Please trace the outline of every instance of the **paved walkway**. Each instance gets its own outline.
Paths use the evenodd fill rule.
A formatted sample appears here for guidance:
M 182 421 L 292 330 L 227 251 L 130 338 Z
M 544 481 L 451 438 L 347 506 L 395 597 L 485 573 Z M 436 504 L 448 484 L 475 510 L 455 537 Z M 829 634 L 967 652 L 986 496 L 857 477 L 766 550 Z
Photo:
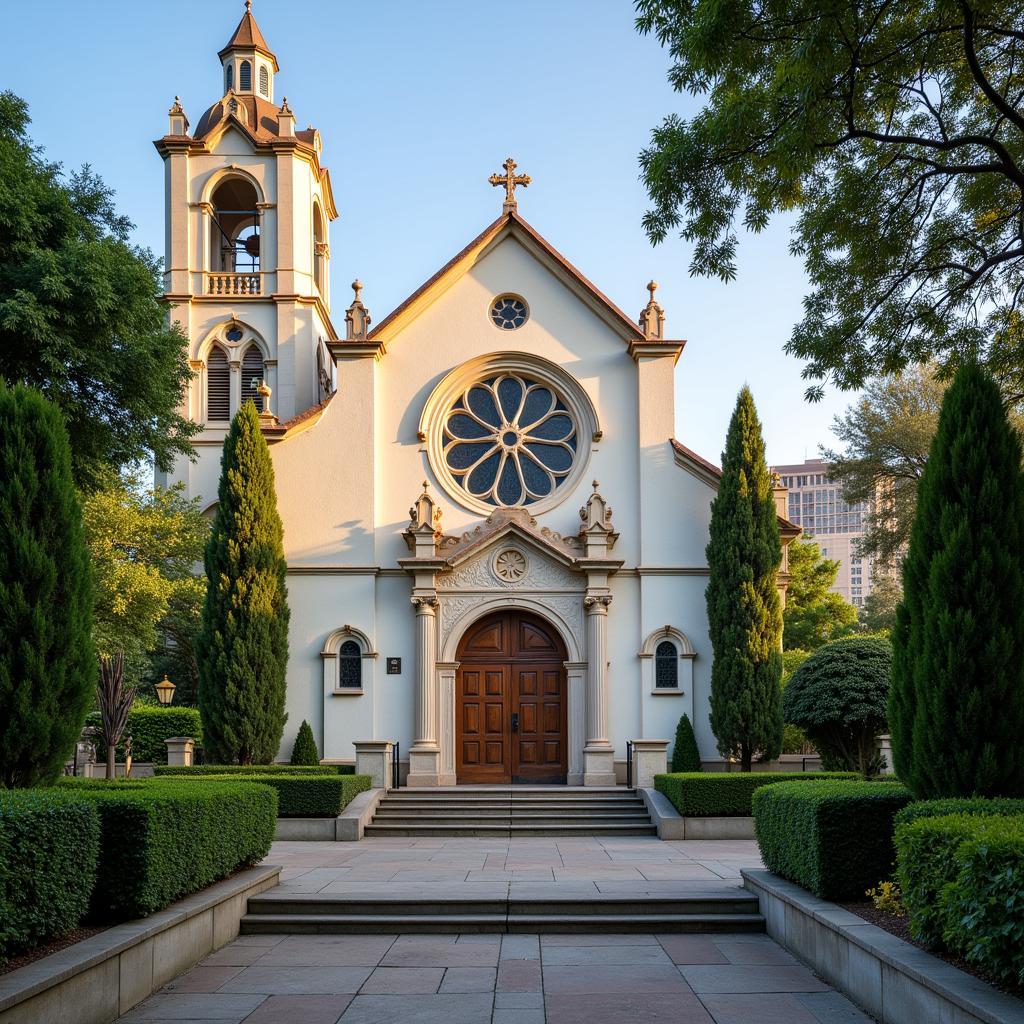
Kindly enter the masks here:
M 867 1024 L 869 1019 L 765 935 L 392 935 L 256 935 L 239 937 L 121 1018 L 122 1024 L 189 1021 L 195 1024 L 394 1024 L 619 1024 L 623 1021 L 684 1024 Z M 641 837 L 608 839 L 369 839 L 357 844 L 276 843 L 267 861 L 283 865 L 282 884 L 299 892 L 457 894 L 523 893 L 653 893 L 717 891 L 739 885 L 739 867 L 760 865 L 755 844 L 744 842 L 666 842 Z

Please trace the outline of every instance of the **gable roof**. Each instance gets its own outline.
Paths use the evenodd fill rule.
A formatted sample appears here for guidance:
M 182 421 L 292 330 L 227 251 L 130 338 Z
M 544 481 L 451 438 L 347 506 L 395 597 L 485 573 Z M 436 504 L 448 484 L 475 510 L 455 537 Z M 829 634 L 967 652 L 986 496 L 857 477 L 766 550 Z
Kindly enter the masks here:
M 674 438 L 669 438 L 674 453 L 677 465 L 687 470 L 717 491 L 722 475 L 721 468 L 708 461 Z M 802 528 L 781 516 L 776 515 L 781 534 L 785 537 L 794 538 L 802 532 Z
M 588 307 L 629 344 L 649 343 L 639 326 L 606 296 L 512 208 L 503 213 L 370 331 L 366 340 L 384 344 L 470 270 L 481 259 L 505 238 L 512 236 L 562 282 L 583 300 Z M 654 343 L 681 350 L 684 342 L 665 340 Z

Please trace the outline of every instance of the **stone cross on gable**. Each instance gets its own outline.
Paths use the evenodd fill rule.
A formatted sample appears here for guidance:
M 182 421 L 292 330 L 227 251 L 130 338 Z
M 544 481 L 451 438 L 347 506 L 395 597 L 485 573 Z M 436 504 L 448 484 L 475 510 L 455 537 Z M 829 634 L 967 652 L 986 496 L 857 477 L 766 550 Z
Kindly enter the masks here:
M 503 212 L 508 212 L 516 209 L 517 205 L 515 194 L 516 187 L 520 186 L 526 188 L 531 182 L 531 176 L 524 174 L 515 175 L 516 163 L 512 157 L 508 157 L 504 163 L 505 174 L 492 174 L 488 179 L 492 186 L 505 186 L 506 196 L 503 206 Z

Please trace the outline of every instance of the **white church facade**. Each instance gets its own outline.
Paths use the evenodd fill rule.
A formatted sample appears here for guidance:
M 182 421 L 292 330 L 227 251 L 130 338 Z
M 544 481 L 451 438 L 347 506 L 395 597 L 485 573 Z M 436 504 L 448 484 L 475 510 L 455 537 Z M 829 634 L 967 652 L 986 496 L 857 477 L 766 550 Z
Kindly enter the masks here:
M 516 192 L 530 183 L 510 159 L 490 181 L 505 190 L 501 215 L 379 324 L 372 324 L 359 285 L 337 330 L 331 315 L 329 223 L 338 216 L 317 130 L 299 130 L 287 101 L 274 101 L 278 63 L 247 6 L 241 22 L 221 55 L 223 96 L 204 113 L 193 131 L 176 99 L 167 135 L 155 142 L 166 167 L 166 301 L 189 341 L 193 371 L 186 413 L 201 425 L 195 462 L 182 461 L 158 483 L 180 483 L 209 510 L 216 501 L 221 449 L 232 416 L 247 398 L 258 404 L 273 461 L 286 550 L 291 617 L 284 758 L 303 719 L 310 721 L 324 761 L 353 762 L 358 740 L 399 742 L 409 785 L 534 781 L 605 786 L 622 779 L 627 740 L 672 739 L 681 714 L 690 715 L 703 759 L 719 759 L 708 721 L 711 653 L 704 597 L 709 516 L 719 471 L 674 439 L 674 373 L 685 343 L 667 338 L 654 287 L 637 321 L 623 313 L 519 215 Z M 798 532 L 783 521 L 784 541 Z

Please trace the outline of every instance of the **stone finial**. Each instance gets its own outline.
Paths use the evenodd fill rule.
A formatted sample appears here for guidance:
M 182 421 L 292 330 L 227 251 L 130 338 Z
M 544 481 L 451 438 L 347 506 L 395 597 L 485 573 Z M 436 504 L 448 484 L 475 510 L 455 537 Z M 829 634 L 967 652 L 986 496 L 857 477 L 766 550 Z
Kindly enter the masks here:
M 294 137 L 295 131 L 295 116 L 288 104 L 287 97 L 284 97 L 283 101 L 278 113 L 278 135 L 282 138 L 289 138 Z
M 429 483 L 425 479 L 422 485 L 423 489 L 421 494 L 410 508 L 410 523 L 404 534 L 408 546 L 416 557 L 433 557 L 438 543 L 442 538 L 441 524 L 442 511 L 429 492 Z
M 515 191 L 517 187 L 527 188 L 532 180 L 530 176 L 525 174 L 515 175 L 516 162 L 510 155 L 503 164 L 505 174 L 492 174 L 488 179 L 491 185 L 496 187 L 500 186 L 505 188 L 505 199 L 503 203 L 503 214 L 516 210 L 517 206 Z
M 355 298 L 346 312 L 346 340 L 366 340 L 369 326 L 372 321 L 371 315 L 361 300 L 362 283 L 357 279 L 351 283 Z
M 260 415 L 261 419 L 274 417 L 270 409 L 270 401 L 272 394 L 272 390 L 265 380 L 260 380 L 255 390 L 260 395 L 262 407 L 260 411 Z
M 187 116 L 181 104 L 179 96 L 175 96 L 174 102 L 168 112 L 169 116 L 169 129 L 168 134 L 174 136 L 182 136 L 187 135 L 189 124 Z
M 657 303 L 654 296 L 658 285 L 656 281 L 652 280 L 647 285 L 650 297 L 647 305 L 640 314 L 638 323 L 645 336 L 649 340 L 663 340 L 665 317 L 663 308 Z
M 580 510 L 580 516 L 582 523 L 579 533 L 580 539 L 585 548 L 587 557 L 604 557 L 611 551 L 618 537 L 612 522 L 612 509 L 599 492 L 599 483 L 595 479 L 592 483 L 593 491 L 587 502 Z

